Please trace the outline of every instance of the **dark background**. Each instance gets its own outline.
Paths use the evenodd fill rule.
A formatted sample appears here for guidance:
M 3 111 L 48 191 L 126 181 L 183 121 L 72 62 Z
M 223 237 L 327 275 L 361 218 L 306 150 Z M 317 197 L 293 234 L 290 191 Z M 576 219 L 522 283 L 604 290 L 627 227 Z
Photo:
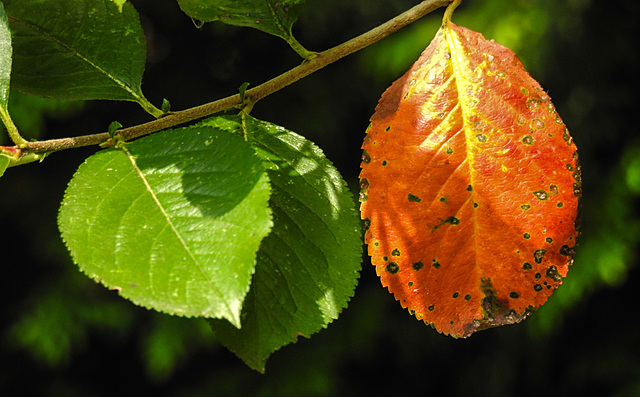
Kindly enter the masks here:
M 66 185 L 78 165 L 98 148 L 84 148 L 51 155 L 43 163 L 9 169 L 0 180 L 1 269 L 0 386 L 1 396 L 97 396 L 120 395 L 192 396 L 250 396 L 451 395 L 570 395 L 640 396 L 640 275 L 637 268 L 640 221 L 637 208 L 640 191 L 640 140 L 638 136 L 638 37 L 640 6 L 633 0 L 468 0 L 455 13 L 453 20 L 514 49 L 530 72 L 549 93 L 578 146 L 584 173 L 583 230 L 575 263 L 563 285 L 543 308 L 521 324 L 483 331 L 464 341 L 443 336 L 407 314 L 379 282 L 365 255 L 359 286 L 348 308 L 328 329 L 275 353 L 268 362 L 266 375 L 257 374 L 217 343 L 204 320 L 173 318 L 136 307 L 78 273 L 60 240 L 56 224 L 57 209 Z M 356 190 L 361 145 L 368 120 L 382 92 L 414 62 L 433 37 L 443 15 L 441 10 L 359 53 L 342 60 L 257 103 L 251 115 L 283 126 L 316 141 Z M 236 93 L 245 80 L 255 86 L 299 64 L 301 59 L 281 40 L 258 31 L 212 23 L 198 29 L 173 1 L 131 0 L 140 13 L 148 40 L 148 64 L 143 83 L 144 94 L 157 106 L 167 97 L 175 109 L 183 109 Z M 115 119 L 127 127 L 150 119 L 136 104 L 98 101 L 81 104 L 40 100 L 12 93 L 10 109 L 24 136 L 45 139 L 101 132 Z M 374 27 L 417 3 L 409 0 L 308 0 L 293 33 L 310 50 L 324 50 Z

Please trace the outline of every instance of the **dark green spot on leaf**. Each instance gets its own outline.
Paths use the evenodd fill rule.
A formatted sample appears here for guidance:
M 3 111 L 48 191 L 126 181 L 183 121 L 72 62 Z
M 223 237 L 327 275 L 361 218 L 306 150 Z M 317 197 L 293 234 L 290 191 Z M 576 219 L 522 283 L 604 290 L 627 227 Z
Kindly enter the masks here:
M 400 269 L 400 268 L 398 264 L 394 262 L 390 262 L 386 267 L 385 270 L 390 273 L 392 274 L 396 274 Z
M 539 191 L 534 191 L 533 193 L 539 200 L 543 201 L 548 199 L 548 194 L 546 191 L 542 190 L 537 190 Z
M 543 258 L 547 251 L 548 250 L 543 249 L 539 249 L 535 251 L 533 255 L 534 257 L 534 261 L 539 264 L 542 262 Z
M 417 196 L 412 194 L 408 194 L 408 201 L 413 202 L 417 202 L 417 203 L 421 202 L 421 198 L 420 198 Z

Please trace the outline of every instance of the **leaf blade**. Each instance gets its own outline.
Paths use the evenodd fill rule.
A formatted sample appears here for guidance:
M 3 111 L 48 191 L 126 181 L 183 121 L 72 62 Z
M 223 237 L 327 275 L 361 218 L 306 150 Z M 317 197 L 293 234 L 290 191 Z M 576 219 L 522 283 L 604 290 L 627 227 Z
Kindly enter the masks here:
M 12 46 L 11 33 L 9 29 L 7 16 L 4 9 L 4 5 L 0 2 L 0 106 L 6 110 L 7 110 L 9 94 L 10 83 L 12 63 Z
M 432 42 L 412 68 L 386 91 L 372 118 L 365 141 L 361 176 L 362 192 L 362 218 L 371 226 L 365 235 L 370 254 L 382 281 L 402 304 L 439 331 L 457 337 L 465 337 L 480 329 L 519 322 L 544 302 L 567 274 L 578 232 L 577 214 L 580 194 L 580 174 L 575 145 L 547 95 L 528 74 L 511 51 L 467 29 L 449 23 L 442 27 Z
M 359 274 L 361 255 L 361 241 L 358 217 L 353 207 L 352 197 L 340 175 L 317 147 L 302 137 L 281 127 L 245 116 L 244 122 L 241 117 L 230 116 L 205 121 L 246 134 L 264 163 L 273 186 L 270 202 L 274 217 L 274 227 L 271 234 L 264 239 L 260 247 L 254 280 L 243 310 L 243 328 L 238 330 L 216 320 L 210 322 L 218 338 L 250 367 L 263 372 L 268 357 L 283 346 L 296 341 L 300 335 L 307 337 L 325 327 L 339 315 L 351 297 Z
M 135 101 L 155 117 L 163 113 L 148 102 L 142 93 L 141 82 L 146 60 L 146 46 L 138 14 L 130 3 L 123 4 L 121 13 L 117 4 L 109 0 L 73 0 L 62 2 L 43 2 L 35 0 L 8 0 L 5 4 L 14 36 L 14 61 L 13 86 L 20 91 L 34 95 L 50 98 L 84 100 L 101 99 Z
M 139 305 L 176 315 L 225 318 L 239 328 L 241 307 L 248 289 L 255 264 L 255 254 L 261 241 L 270 230 L 271 219 L 267 204 L 269 193 L 268 181 L 259 161 L 245 142 L 239 138 L 211 128 L 186 128 L 157 134 L 125 145 L 124 149 L 100 152 L 87 160 L 80 168 L 68 188 L 59 215 L 60 230 L 74 260 L 87 275 L 110 288 L 117 289 L 121 295 Z
M 290 38 L 292 25 L 297 19 L 298 11 L 304 4 L 306 0 L 288 0 L 275 2 L 260 0 L 177 0 L 183 12 L 191 17 L 204 22 L 219 21 L 232 25 L 256 28 L 270 34 L 286 39 Z

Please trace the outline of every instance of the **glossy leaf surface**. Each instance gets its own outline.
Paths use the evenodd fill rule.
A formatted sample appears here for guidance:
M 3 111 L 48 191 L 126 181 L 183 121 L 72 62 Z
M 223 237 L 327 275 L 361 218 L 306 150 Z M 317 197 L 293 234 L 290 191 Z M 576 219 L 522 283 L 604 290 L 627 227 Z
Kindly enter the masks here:
M 194 127 L 162 132 L 92 156 L 81 165 L 69 185 L 60 210 L 59 227 L 74 260 L 84 273 L 139 305 L 175 315 L 223 318 L 240 328 L 240 312 L 254 272 L 258 246 L 271 227 L 271 214 L 267 206 L 270 192 L 268 180 L 261 163 L 249 145 L 241 138 L 211 127 Z
M 219 340 L 253 368 L 262 371 L 270 354 L 285 345 L 296 341 L 299 336 L 309 336 L 325 327 L 336 318 L 353 295 L 359 274 L 361 258 L 361 241 L 359 219 L 353 205 L 353 199 L 342 177 L 318 147 L 303 137 L 281 127 L 246 116 L 230 116 L 208 120 L 205 124 L 232 131 L 248 138 L 267 170 L 272 188 L 269 204 L 273 214 L 274 225 L 271 233 L 263 240 L 258 253 L 258 261 L 251 288 L 242 311 L 242 329 L 237 329 L 222 321 L 212 320 L 211 324 Z
M 531 78 L 513 52 L 473 31 L 449 23 L 443 25 L 432 42 L 411 69 L 385 92 L 371 120 L 363 146 L 361 209 L 367 230 L 365 237 L 370 255 L 382 282 L 403 306 L 441 332 L 456 337 L 467 337 L 477 330 L 519 322 L 542 304 L 562 282 L 571 263 L 578 233 L 577 215 L 581 193 L 581 181 L 576 148 L 564 124 L 547 95 L 536 81 Z
M 5 0 L 5 5 L 14 39 L 14 65 L 12 79 L 13 87 L 26 93 L 51 98 L 88 100 L 95 99 L 124 100 L 137 102 L 151 114 L 158 116 L 163 113 L 147 101 L 141 90 L 141 82 L 146 60 L 146 45 L 138 14 L 130 3 L 121 4 L 122 12 L 112 0 L 67 0 L 63 1 Z
M 280 1 L 266 0 L 178 0 L 181 9 L 188 15 L 197 20 L 204 22 L 219 21 L 229 24 L 239 26 L 252 27 L 286 39 L 291 37 L 291 29 L 293 24 L 297 19 L 299 9 L 304 5 L 305 0 L 286 0 Z
M 11 33 L 9 29 L 7 17 L 5 13 L 3 4 L 0 2 L 0 107 L 6 110 L 8 101 L 9 93 L 11 71 L 12 59 L 12 46 Z

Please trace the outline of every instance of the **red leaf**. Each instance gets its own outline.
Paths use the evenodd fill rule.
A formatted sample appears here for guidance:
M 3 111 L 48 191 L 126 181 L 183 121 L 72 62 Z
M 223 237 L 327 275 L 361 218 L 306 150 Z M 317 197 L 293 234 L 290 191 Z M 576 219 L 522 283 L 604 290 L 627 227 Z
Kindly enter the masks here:
M 472 31 L 449 22 L 444 25 L 413 67 L 384 93 L 371 120 L 363 146 L 361 209 L 366 228 L 365 241 L 381 281 L 410 312 L 443 333 L 465 338 L 477 330 L 519 322 L 543 303 L 562 282 L 571 264 L 578 231 L 577 216 L 581 191 L 580 169 L 575 145 L 549 97 L 529 75 L 512 51 Z

